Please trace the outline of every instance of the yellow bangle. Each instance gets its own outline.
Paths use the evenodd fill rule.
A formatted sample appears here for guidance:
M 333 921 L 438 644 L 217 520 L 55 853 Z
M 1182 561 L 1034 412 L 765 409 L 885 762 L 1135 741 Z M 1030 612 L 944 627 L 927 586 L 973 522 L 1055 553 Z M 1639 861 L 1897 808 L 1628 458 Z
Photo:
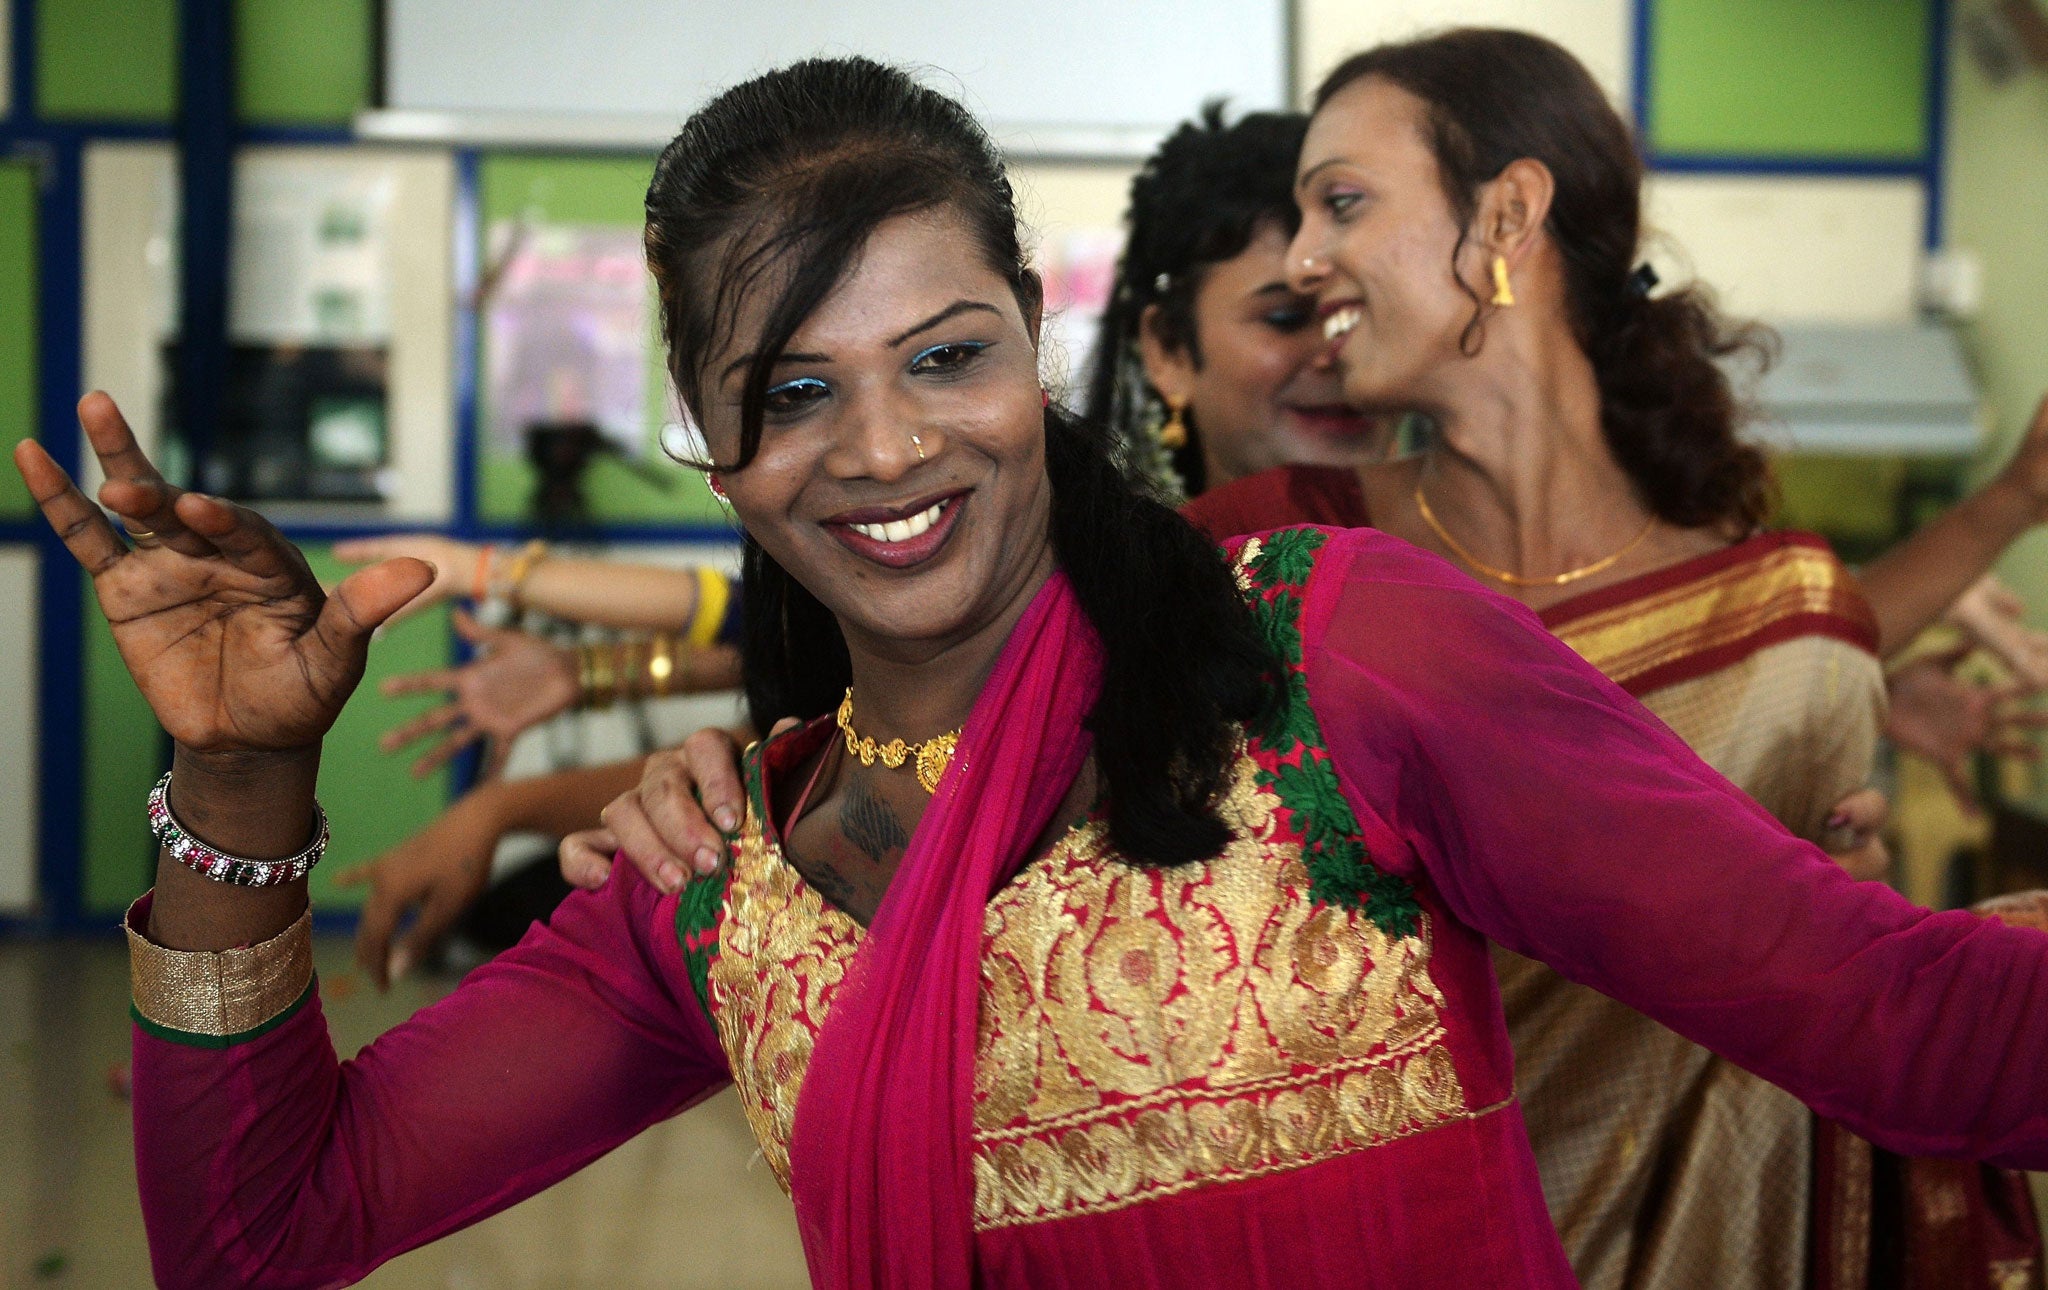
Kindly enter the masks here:
M 525 544 L 511 560 L 506 575 L 504 593 L 508 602 L 515 607 L 519 607 L 519 600 L 523 584 L 535 566 L 549 555 L 548 543 L 537 539 Z
M 698 589 L 697 602 L 685 634 L 690 645 L 700 648 L 710 645 L 716 640 L 730 602 L 730 583 L 726 576 L 714 568 L 699 565 L 695 570 Z

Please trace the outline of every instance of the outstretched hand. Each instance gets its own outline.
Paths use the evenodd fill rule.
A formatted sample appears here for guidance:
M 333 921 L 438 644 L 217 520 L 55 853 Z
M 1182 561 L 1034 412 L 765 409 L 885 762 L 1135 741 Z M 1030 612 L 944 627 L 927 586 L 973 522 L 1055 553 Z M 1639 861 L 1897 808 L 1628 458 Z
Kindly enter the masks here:
M 1949 608 L 1944 616 L 1994 655 L 2014 676 L 2014 680 L 2036 689 L 2048 688 L 2048 634 L 2025 624 L 2025 603 L 1994 574 L 1986 574 L 1968 588 Z
M 79 403 L 80 423 L 107 476 L 98 497 L 128 530 L 133 546 L 34 440 L 16 445 L 14 461 L 44 516 L 88 574 L 126 666 L 165 730 L 188 752 L 220 756 L 305 749 L 322 739 L 363 674 L 370 633 L 433 581 L 434 567 L 418 559 L 395 559 L 358 571 L 327 595 L 296 548 L 254 511 L 168 484 L 148 459 L 110 397 L 94 392 Z
M 460 609 L 452 617 L 457 632 L 478 651 L 467 664 L 388 678 L 380 689 L 387 696 L 426 692 L 449 693 L 450 700 L 388 731 L 379 742 L 382 751 L 393 752 L 426 736 L 440 736 L 412 765 L 412 774 L 424 777 L 481 737 L 491 740 L 483 778 L 493 780 L 502 769 L 513 742 L 522 732 L 572 707 L 579 695 L 576 669 L 571 652 L 520 630 L 486 628 Z
M 1974 759 L 1979 753 L 2031 761 L 2041 757 L 2033 733 L 2048 725 L 2048 714 L 2023 706 L 2021 701 L 2036 691 L 2035 685 L 2017 681 L 2004 685 L 1987 685 L 1959 675 L 1960 666 L 1975 646 L 1969 643 L 1922 658 L 1892 674 L 1887 683 L 1890 699 L 1886 733 L 1897 745 L 1934 763 L 1967 814 L 1979 811 L 1974 784 Z
M 358 538 L 337 542 L 333 548 L 334 557 L 346 564 L 365 564 L 410 556 L 434 567 L 434 578 L 390 620 L 395 622 L 444 601 L 473 593 L 482 551 L 477 545 L 433 533 L 411 533 Z

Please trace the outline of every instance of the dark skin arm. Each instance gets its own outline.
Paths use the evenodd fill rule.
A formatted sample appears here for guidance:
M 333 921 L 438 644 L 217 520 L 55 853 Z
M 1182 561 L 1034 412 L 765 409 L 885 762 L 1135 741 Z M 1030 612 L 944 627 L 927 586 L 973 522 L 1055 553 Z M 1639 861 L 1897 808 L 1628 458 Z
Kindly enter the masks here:
M 298 551 L 256 512 L 168 485 L 140 449 L 112 400 L 95 392 L 79 404 L 80 422 L 107 476 L 99 499 L 132 530 L 151 534 L 133 549 L 38 444 L 25 440 L 15 448 L 14 461 L 46 519 L 90 577 L 124 663 L 175 746 L 171 808 L 194 834 L 223 851 L 259 860 L 290 856 L 309 841 L 321 740 L 362 675 L 370 633 L 431 581 L 432 567 L 404 558 L 365 569 L 325 594 Z M 293 922 L 307 905 L 305 882 L 254 890 L 208 880 L 162 855 L 149 934 L 170 949 L 220 950 L 267 940 Z
M 2016 538 L 2048 517 L 2048 399 L 2044 399 L 2012 460 L 1997 477 L 1860 571 L 1859 580 L 1879 622 L 1881 653 L 1888 658 L 1903 649 L 1947 610 L 1992 564 Z

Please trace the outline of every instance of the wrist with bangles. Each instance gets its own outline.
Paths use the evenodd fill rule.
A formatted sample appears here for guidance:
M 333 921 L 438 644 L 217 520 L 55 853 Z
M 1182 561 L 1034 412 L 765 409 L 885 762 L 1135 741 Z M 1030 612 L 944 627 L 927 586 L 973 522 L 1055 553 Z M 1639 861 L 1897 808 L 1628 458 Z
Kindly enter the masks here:
M 495 543 L 480 544 L 471 582 L 470 599 L 478 604 L 490 599 L 502 599 L 516 609 L 520 607 L 520 598 L 526 581 L 536 567 L 550 555 L 550 548 L 545 541 L 535 539 L 524 544 L 506 560 L 501 573 Z
M 579 708 L 603 710 L 622 698 L 634 699 L 657 698 L 688 690 L 690 682 L 689 655 L 674 633 L 662 632 L 645 639 L 578 645 L 575 649 Z
M 329 820 L 317 801 L 313 804 L 314 824 L 312 840 L 294 855 L 265 861 L 226 853 L 198 838 L 174 815 L 168 795 L 174 773 L 166 771 L 147 798 L 147 818 L 152 835 L 175 860 L 204 877 L 232 885 L 255 888 L 279 885 L 306 877 L 323 856 L 330 839 Z

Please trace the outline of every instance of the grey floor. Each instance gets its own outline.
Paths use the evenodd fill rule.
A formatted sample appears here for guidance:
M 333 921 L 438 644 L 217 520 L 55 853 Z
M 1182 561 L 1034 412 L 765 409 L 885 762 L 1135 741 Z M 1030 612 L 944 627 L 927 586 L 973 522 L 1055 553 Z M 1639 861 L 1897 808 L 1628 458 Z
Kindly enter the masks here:
M 619 1148 L 570 1180 L 477 1226 L 392 1261 L 360 1284 L 378 1290 L 521 1288 L 628 1290 L 695 1287 L 799 1287 L 806 1284 L 789 1204 L 755 1154 L 752 1140 L 730 1091 Z M 126 952 L 114 938 L 65 942 L 0 942 L 0 1290 L 76 1287 L 147 1287 L 151 1282 L 133 1176 L 128 1104 L 109 1087 L 109 1072 L 126 1059 L 129 1036 Z M 386 997 L 364 987 L 349 967 L 347 942 L 323 937 L 315 949 L 326 1009 L 338 1048 L 347 1055 L 446 990 L 446 983 L 402 984 Z

